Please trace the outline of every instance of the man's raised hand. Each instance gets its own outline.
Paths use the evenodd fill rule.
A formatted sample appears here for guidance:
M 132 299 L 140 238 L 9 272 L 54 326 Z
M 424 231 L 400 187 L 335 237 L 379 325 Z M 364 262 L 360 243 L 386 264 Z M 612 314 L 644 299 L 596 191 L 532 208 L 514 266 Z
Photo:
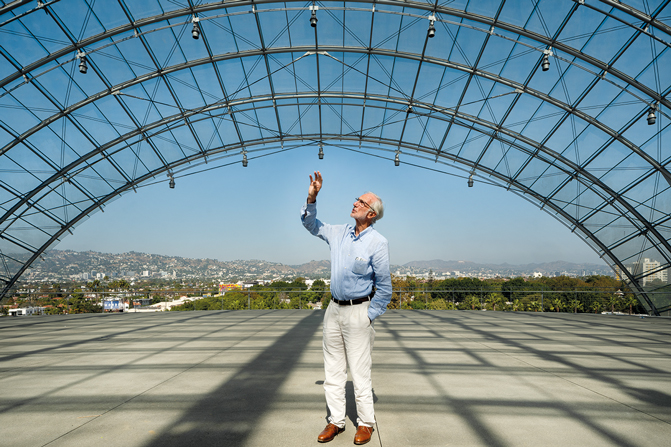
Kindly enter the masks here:
M 316 202 L 316 198 L 322 186 L 323 180 L 321 173 L 318 171 L 314 171 L 314 180 L 312 175 L 309 176 L 310 180 L 310 183 L 308 197 L 308 203 L 312 203 Z

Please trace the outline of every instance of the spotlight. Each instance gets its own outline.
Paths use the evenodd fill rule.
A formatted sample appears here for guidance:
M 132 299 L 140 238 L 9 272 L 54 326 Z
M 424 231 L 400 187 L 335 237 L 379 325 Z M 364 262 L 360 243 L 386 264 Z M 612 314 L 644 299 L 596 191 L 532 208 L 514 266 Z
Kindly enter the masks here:
M 174 189 L 175 187 L 175 181 L 173 177 L 170 177 L 169 186 L 170 189 Z
M 396 153 L 394 161 L 395 166 L 399 166 L 400 164 L 399 154 L 397 153 Z
M 86 56 L 82 55 L 78 58 L 80 59 L 79 68 L 80 73 L 85 74 L 86 74 L 88 69 L 87 64 Z
M 316 16 L 316 12 L 314 9 L 311 11 L 311 15 L 310 22 L 311 27 L 315 27 L 317 26 L 317 22 L 318 20 Z
M 542 71 L 548 71 L 550 66 L 549 58 L 548 54 L 544 54 L 541 65 L 542 69 Z
M 243 157 L 242 162 L 243 167 L 247 167 L 248 165 L 248 161 L 246 153 L 243 153 Z
M 656 116 L 653 108 L 650 108 L 647 117 L 647 121 L 648 125 L 654 125 L 656 121 Z
M 197 20 L 195 19 L 194 18 L 192 32 L 192 37 L 195 39 L 199 39 L 200 32 L 200 28 Z
M 323 148 L 320 144 L 318 156 L 320 160 L 324 158 L 324 155 Z
M 429 38 L 433 38 L 435 35 L 436 31 L 433 20 L 432 22 L 431 20 L 430 23 L 428 30 L 428 36 Z
M 473 174 L 470 174 L 469 178 L 468 179 L 468 187 L 473 187 L 474 182 L 473 178 Z

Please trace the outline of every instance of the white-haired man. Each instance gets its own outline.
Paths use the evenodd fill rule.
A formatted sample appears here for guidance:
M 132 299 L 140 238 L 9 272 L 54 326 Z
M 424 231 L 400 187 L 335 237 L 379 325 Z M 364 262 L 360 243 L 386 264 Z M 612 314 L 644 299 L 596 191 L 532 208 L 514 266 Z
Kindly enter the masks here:
M 371 226 L 384 215 L 383 204 L 379 197 L 369 191 L 355 200 L 350 216 L 354 218 L 356 225 L 328 225 L 316 219 L 316 199 L 323 182 L 322 174 L 318 171 L 311 175 L 307 202 L 301 210 L 302 223 L 309 232 L 327 242 L 331 252 L 331 290 L 332 300 L 325 313 L 323 327 L 323 348 L 325 372 L 324 388 L 329 414 L 327 427 L 318 435 L 318 442 L 328 442 L 345 429 L 347 365 L 353 380 L 357 412 L 357 430 L 354 440 L 354 444 L 364 444 L 370 441 L 375 421 L 371 379 L 372 351 L 375 332 L 373 326 L 374 320 L 385 312 L 391 297 L 391 281 L 387 240 Z

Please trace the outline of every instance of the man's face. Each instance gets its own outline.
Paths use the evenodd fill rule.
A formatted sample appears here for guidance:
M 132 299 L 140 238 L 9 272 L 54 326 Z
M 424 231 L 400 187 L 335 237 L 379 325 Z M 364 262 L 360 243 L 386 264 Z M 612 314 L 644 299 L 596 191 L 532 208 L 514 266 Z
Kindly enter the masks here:
M 359 199 L 354 202 L 352 210 L 350 216 L 358 221 L 366 219 L 369 213 L 371 213 L 371 217 L 375 214 L 369 206 L 371 204 L 377 199 L 371 193 L 366 193 L 359 197 Z

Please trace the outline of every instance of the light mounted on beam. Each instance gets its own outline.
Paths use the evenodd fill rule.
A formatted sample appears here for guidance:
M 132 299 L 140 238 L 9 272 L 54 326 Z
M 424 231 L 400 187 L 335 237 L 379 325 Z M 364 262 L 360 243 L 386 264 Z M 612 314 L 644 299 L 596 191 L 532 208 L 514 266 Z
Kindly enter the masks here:
M 549 57 L 547 53 L 543 55 L 542 61 L 541 63 L 542 71 L 548 71 L 550 66 Z
M 435 26 L 434 23 L 436 19 L 435 16 L 431 15 L 429 18 L 430 24 L 427 32 L 428 38 L 432 38 L 435 36 L 436 32 Z
M 79 69 L 80 73 L 85 74 L 86 74 L 88 69 L 87 65 L 87 61 L 85 53 L 81 52 L 77 54 L 77 59 L 78 57 L 80 61 L 79 65 Z
M 201 31 L 199 25 L 199 18 L 194 16 L 192 20 L 193 25 L 192 32 L 192 37 L 195 39 L 199 39 L 199 38 Z
M 655 113 L 654 108 L 650 108 L 648 112 L 647 119 L 648 126 L 649 125 L 654 125 L 656 121 L 656 117 Z

